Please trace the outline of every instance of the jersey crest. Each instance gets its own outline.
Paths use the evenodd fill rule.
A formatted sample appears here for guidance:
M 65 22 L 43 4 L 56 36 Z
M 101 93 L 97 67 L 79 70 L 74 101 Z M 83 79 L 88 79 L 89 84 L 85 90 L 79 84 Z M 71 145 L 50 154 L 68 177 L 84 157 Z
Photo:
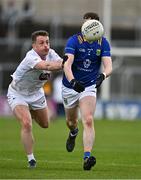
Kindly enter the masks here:
M 99 49 L 96 50 L 96 55 L 99 56 L 101 55 L 101 49 Z M 101 48 L 102 42 L 102 38 L 101 38 L 97 41 L 100 46 L 100 48 Z
M 99 56 L 101 55 L 101 49 L 97 49 L 96 51 L 96 55 Z

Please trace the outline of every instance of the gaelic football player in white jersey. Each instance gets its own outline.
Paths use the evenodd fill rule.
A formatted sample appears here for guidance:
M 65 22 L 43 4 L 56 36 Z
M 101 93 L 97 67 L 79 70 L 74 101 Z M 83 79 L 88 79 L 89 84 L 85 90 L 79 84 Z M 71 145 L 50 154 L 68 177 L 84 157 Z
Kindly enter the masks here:
M 36 31 L 32 33 L 31 37 L 32 41 L 32 50 L 28 51 L 25 57 L 21 62 L 12 76 L 13 79 L 10 85 L 9 85 L 7 97 L 8 97 L 8 102 L 15 116 L 21 124 L 21 139 L 28 159 L 29 167 L 36 167 L 36 160 L 33 153 L 33 146 L 34 140 L 32 130 L 32 118 L 34 118 L 37 123 L 43 128 L 48 128 L 49 123 L 48 114 L 48 110 L 46 100 L 43 89 L 43 86 L 50 76 L 50 71 L 58 70 L 62 69 L 62 60 L 60 56 L 52 49 L 50 47 L 49 39 L 49 35 L 47 31 L 39 30 L 41 31 Z

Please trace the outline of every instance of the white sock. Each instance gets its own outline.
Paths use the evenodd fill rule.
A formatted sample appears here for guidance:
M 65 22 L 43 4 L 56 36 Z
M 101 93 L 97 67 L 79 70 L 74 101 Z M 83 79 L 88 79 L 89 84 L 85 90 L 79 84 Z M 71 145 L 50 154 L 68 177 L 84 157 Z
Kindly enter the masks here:
M 32 160 L 33 158 L 35 161 L 35 158 L 33 154 L 34 153 L 27 155 L 28 161 Z

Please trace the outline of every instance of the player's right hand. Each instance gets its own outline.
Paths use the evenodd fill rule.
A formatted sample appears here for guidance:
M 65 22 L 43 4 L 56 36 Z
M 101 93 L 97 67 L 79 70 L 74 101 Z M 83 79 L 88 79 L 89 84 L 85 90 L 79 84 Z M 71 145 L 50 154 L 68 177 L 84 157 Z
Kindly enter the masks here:
M 74 79 L 73 78 L 70 82 L 71 85 L 73 89 L 79 93 L 84 91 L 85 89 L 85 87 L 78 81 Z

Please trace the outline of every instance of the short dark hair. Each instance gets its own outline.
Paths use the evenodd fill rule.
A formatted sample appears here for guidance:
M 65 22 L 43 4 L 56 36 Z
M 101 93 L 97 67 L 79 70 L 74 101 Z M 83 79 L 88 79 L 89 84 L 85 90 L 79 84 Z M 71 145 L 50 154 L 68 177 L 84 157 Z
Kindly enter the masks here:
M 33 44 L 35 42 L 37 37 L 40 36 L 49 36 L 49 33 L 47 31 L 43 30 L 40 30 L 33 32 L 31 36 L 32 42 Z
M 99 21 L 99 19 L 100 19 L 98 14 L 93 12 L 88 12 L 84 14 L 83 19 L 94 19 Z

